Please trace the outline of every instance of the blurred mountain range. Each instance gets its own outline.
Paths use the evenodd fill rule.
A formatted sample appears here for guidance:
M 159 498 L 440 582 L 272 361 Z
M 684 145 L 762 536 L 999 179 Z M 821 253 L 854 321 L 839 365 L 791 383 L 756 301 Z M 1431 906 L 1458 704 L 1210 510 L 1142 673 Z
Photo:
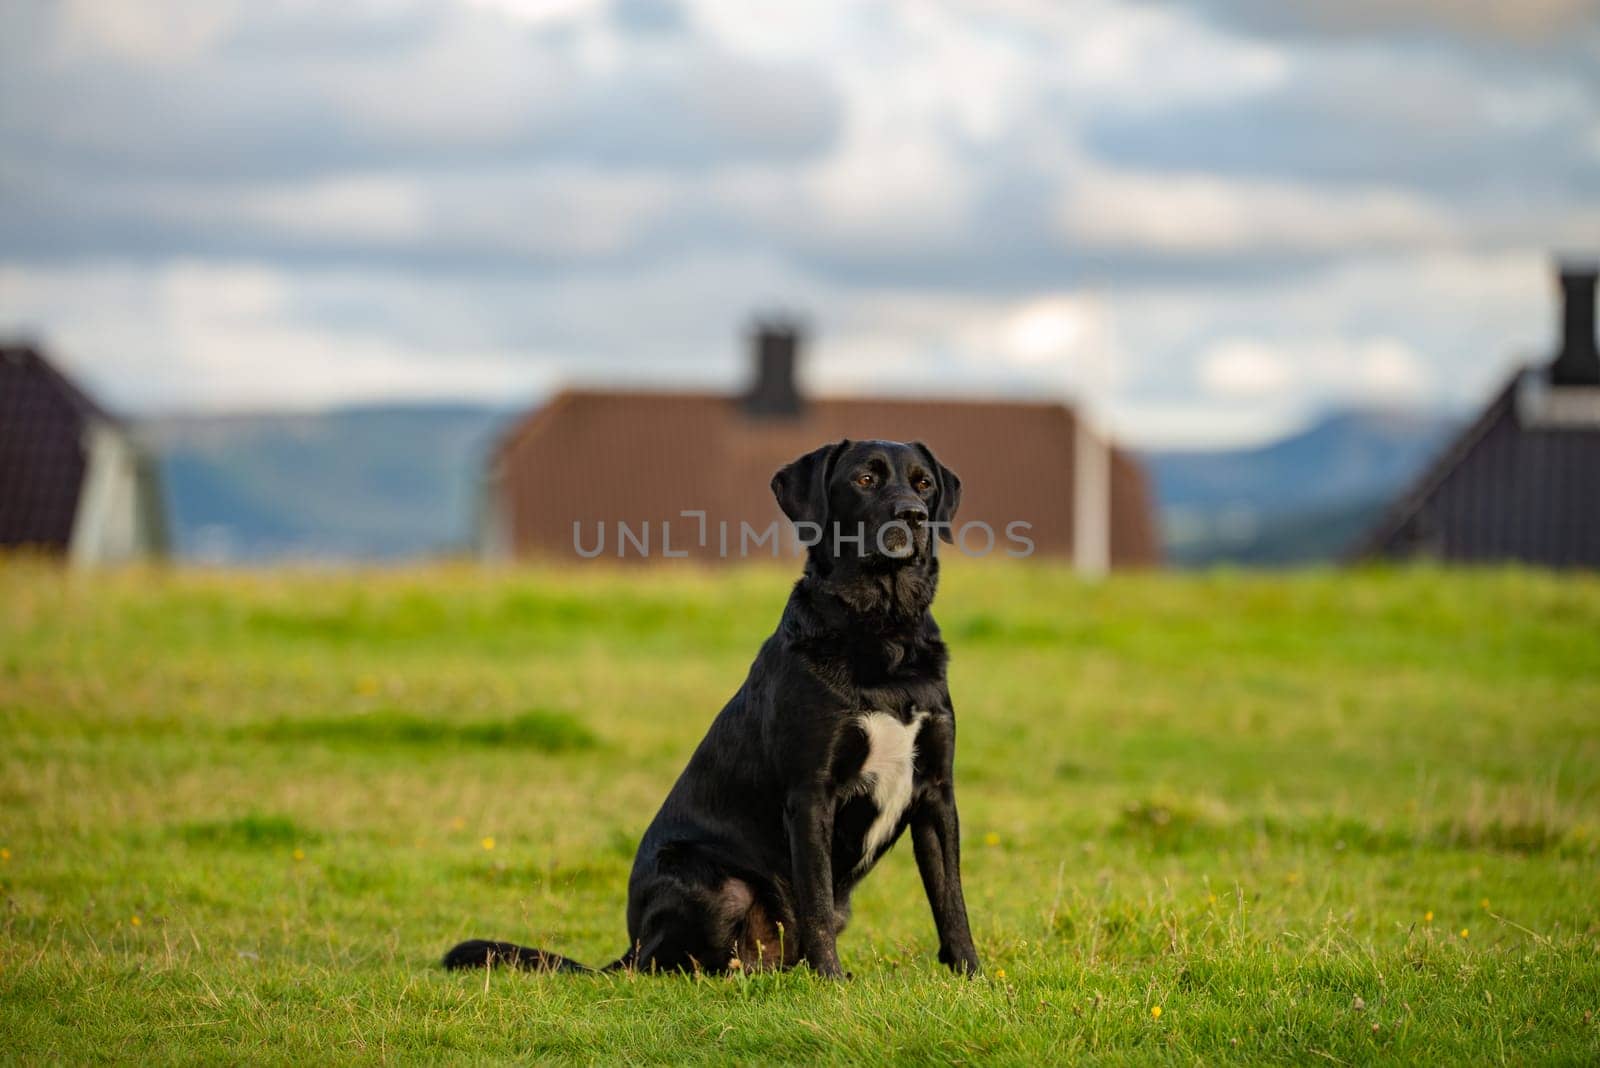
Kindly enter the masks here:
M 1458 419 L 1437 413 L 1351 410 L 1330 414 L 1300 432 L 1259 447 L 1227 451 L 1153 452 L 1144 455 L 1159 506 L 1169 562 L 1181 567 L 1224 562 L 1262 566 L 1295 564 L 1334 558 L 1368 528 L 1447 443 L 1460 424 Z
M 313 414 L 261 414 L 154 418 L 139 423 L 139 434 L 160 456 L 175 552 L 182 559 L 220 563 L 230 562 L 383 560 L 466 553 L 472 544 L 480 476 L 487 450 L 512 411 L 469 405 L 354 407 Z
M 418 556 L 466 554 L 472 547 L 480 475 L 488 449 L 518 411 L 467 405 L 354 407 L 315 414 L 265 414 L 152 418 L 140 424 L 140 434 L 161 456 L 176 553 L 184 560 L 211 562 L 392 560 Z M 1289 564 L 1330 558 L 1344 548 L 1442 447 L 1457 422 L 1435 414 L 1349 411 L 1336 413 L 1283 440 L 1245 450 L 1146 453 L 1171 562 L 1180 566 Z

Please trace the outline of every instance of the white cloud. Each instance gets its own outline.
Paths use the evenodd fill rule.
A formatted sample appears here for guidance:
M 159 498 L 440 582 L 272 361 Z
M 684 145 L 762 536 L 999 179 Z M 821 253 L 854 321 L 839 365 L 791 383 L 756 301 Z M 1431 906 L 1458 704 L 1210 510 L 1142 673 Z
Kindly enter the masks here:
M 142 0 L 137 4 L 120 3 L 116 0 L 60 0 L 61 35 L 56 39 L 59 57 L 92 61 L 119 60 L 155 67 L 203 55 L 238 18 L 240 5 L 234 0 L 217 0 L 199 5 L 181 0 Z
M 1008 165 L 1049 184 L 1067 180 L 1080 157 L 1073 128 L 1088 114 L 1159 108 L 1164 104 L 1245 97 L 1280 83 L 1289 68 L 1273 46 L 1230 39 L 1179 13 L 1098 0 L 1064 9 L 1058 5 L 1012 5 L 1003 18 L 983 5 L 957 2 L 875 6 L 823 3 L 768 8 L 705 0 L 695 6 L 698 21 L 730 52 L 793 60 L 822 54 L 845 103 L 845 131 L 827 156 L 808 161 L 798 173 L 737 173 L 721 182 L 736 210 L 746 211 L 769 235 L 845 261 L 882 261 L 938 253 L 953 255 L 985 239 L 977 207 Z
M 1083 25 L 1074 6 L 1054 5 L 1053 42 L 1070 50 L 1060 58 L 1063 82 L 1072 92 L 1091 95 L 1090 105 L 1142 112 L 1165 106 L 1245 99 L 1282 84 L 1291 74 L 1291 61 L 1278 46 L 1215 32 L 1185 12 L 1142 5 L 1100 4 L 1090 7 L 1096 16 Z
M 132 410 L 305 408 L 360 401 L 436 398 L 513 399 L 534 395 L 551 381 L 551 368 L 524 355 L 463 345 L 445 349 L 413 344 L 373 329 L 339 329 L 306 318 L 296 282 L 281 272 L 254 266 L 179 263 L 155 271 L 111 266 L 82 269 L 0 268 L 0 315 L 10 322 L 49 323 L 48 350 L 72 373 L 112 407 Z
M 458 248 L 466 256 L 485 251 L 532 258 L 565 257 L 581 260 L 619 254 L 633 247 L 647 228 L 682 197 L 679 185 L 673 179 L 613 173 L 582 167 L 545 168 L 534 174 L 511 173 L 461 176 L 437 183 L 430 193 L 430 222 L 436 244 L 443 249 Z
M 1200 362 L 1200 384 L 1206 391 L 1224 398 L 1252 398 L 1279 394 L 1291 384 L 1293 371 L 1287 358 L 1271 345 L 1248 339 L 1229 339 L 1216 343 L 1203 353 Z
M 1382 403 L 1412 405 L 1425 403 L 1428 399 L 1429 380 L 1420 355 L 1403 343 L 1391 338 L 1381 338 L 1365 343 L 1357 351 L 1351 380 L 1358 398 Z
M 1112 396 L 1095 408 L 1100 420 L 1124 441 L 1151 450 L 1183 450 L 1228 447 L 1248 447 L 1272 441 L 1298 429 L 1304 424 L 1306 412 L 1297 409 L 1251 403 L 1226 403 L 1213 399 L 1204 404 L 1185 402 L 1136 401 Z
M 235 202 L 223 207 L 235 220 L 246 219 L 275 231 L 299 234 L 308 239 L 341 242 L 355 240 L 381 245 L 415 241 L 426 235 L 427 212 L 422 189 L 413 181 L 398 175 L 353 175 L 240 192 Z
M 1203 389 L 1222 400 L 1304 400 L 1318 398 L 1344 403 L 1371 403 L 1393 405 L 1414 405 L 1426 402 L 1429 383 L 1419 355 L 1406 344 L 1391 337 L 1363 339 L 1321 339 L 1274 342 L 1251 338 L 1227 338 L 1208 347 L 1199 358 L 1199 380 Z
M 1085 347 L 1098 326 L 1096 311 L 1084 300 L 1071 297 L 1045 297 L 1026 303 L 1010 316 L 1005 329 L 1004 351 L 1011 359 L 1024 364 L 1046 364 L 1068 359 Z
M 522 21 L 537 25 L 556 23 L 599 12 L 604 6 L 603 0 L 458 0 L 468 6 L 500 12 Z
M 1091 399 L 1103 397 L 1121 386 L 1127 362 L 1108 308 L 1098 296 L 1082 292 L 1043 292 L 1030 297 L 925 295 L 912 290 L 831 293 L 825 297 L 830 314 L 811 358 L 814 384 L 835 391 L 896 394 L 997 395 Z
M 934 140 L 884 129 L 879 136 L 866 135 L 851 141 L 839 154 L 811 172 L 802 183 L 808 212 L 786 216 L 792 238 L 805 244 L 868 246 L 887 241 L 899 252 L 945 248 L 953 251 L 966 231 L 972 183 L 947 148 Z
M 1167 253 L 1316 252 L 1440 246 L 1460 239 L 1457 222 L 1415 195 L 1384 189 L 1321 189 L 1294 183 L 1222 178 L 1206 175 L 1159 175 L 1088 171 L 1065 190 L 1057 215 L 1063 239 L 1099 248 L 1143 249 Z

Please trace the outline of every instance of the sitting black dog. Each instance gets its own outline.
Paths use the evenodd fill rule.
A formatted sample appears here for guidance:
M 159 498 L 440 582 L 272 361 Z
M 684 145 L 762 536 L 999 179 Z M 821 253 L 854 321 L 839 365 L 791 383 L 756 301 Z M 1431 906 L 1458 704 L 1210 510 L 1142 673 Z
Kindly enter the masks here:
M 819 534 L 775 632 L 762 647 L 743 685 L 718 715 L 642 839 L 629 882 L 627 917 L 631 948 L 609 968 L 723 971 L 794 966 L 803 961 L 822 976 L 842 976 L 835 943 L 848 918 L 850 892 L 908 827 L 940 942 L 939 959 L 960 973 L 980 968 L 968 923 L 960 876 L 958 820 L 952 777 L 954 714 L 946 682 L 947 652 L 930 612 L 938 575 L 934 530 L 948 541 L 961 490 L 959 479 L 922 444 L 843 440 L 803 456 L 774 475 L 771 488 L 789 519 Z M 566 957 L 509 943 L 476 940 L 457 945 L 443 959 L 447 968 L 482 967 L 501 961 L 533 970 L 588 970 Z

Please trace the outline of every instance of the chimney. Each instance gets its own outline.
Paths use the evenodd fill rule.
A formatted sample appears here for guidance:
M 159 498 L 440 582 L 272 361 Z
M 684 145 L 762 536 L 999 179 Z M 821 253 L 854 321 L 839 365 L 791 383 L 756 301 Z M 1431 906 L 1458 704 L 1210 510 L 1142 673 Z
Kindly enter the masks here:
M 1561 267 L 1559 275 L 1563 301 L 1562 334 L 1556 358 L 1550 366 L 1550 381 L 1553 386 L 1600 386 L 1600 355 L 1596 343 L 1596 314 L 1595 299 L 1598 271 L 1593 263 L 1568 263 Z
M 753 332 L 754 380 L 742 399 L 746 413 L 760 417 L 793 417 L 802 414 L 803 402 L 795 380 L 799 350 L 803 334 L 798 324 L 788 320 L 768 320 L 758 322 Z

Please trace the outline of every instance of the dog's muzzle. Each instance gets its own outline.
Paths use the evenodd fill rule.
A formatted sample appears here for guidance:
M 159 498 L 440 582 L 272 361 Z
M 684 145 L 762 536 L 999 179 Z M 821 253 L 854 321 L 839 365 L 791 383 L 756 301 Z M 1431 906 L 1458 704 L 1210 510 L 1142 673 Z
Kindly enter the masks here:
M 891 558 L 904 559 L 914 555 L 925 538 L 928 512 L 920 502 L 900 508 L 893 519 L 881 527 L 878 533 L 878 548 Z

